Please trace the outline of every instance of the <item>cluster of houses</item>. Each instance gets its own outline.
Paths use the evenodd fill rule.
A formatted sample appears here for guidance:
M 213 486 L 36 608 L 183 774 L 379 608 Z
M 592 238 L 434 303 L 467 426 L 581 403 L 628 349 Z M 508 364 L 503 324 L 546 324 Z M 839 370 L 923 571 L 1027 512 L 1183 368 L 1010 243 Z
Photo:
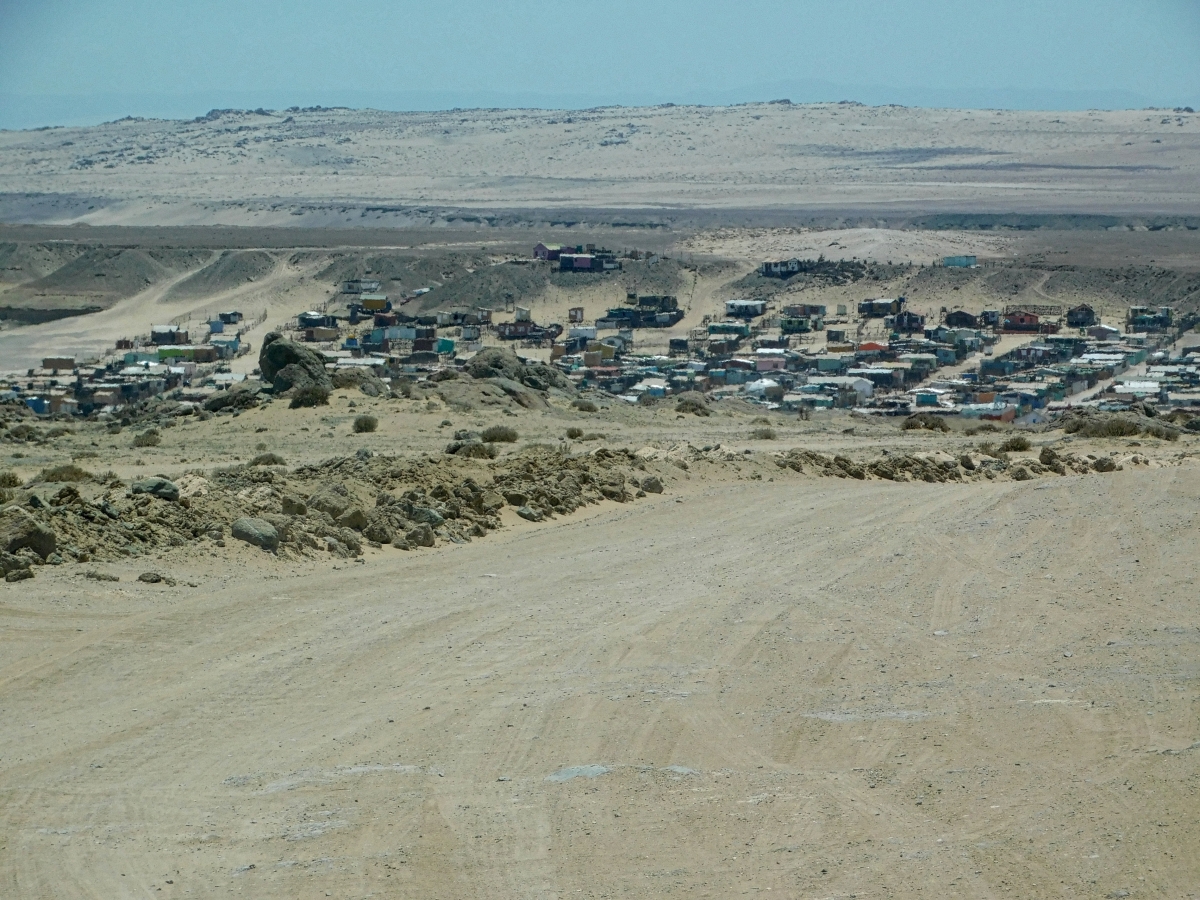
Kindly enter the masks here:
M 567 325 L 536 322 L 529 307 L 513 306 L 511 321 L 493 321 L 496 310 L 469 307 L 419 314 L 404 311 L 410 295 L 394 307 L 378 281 L 356 279 L 340 285 L 348 316 L 319 311 L 302 312 L 288 327 L 293 338 L 316 344 L 333 366 L 373 366 L 383 375 L 430 373 L 458 365 L 490 338 L 549 348 L 551 361 L 581 388 L 599 388 L 630 401 L 696 390 L 717 398 L 737 396 L 773 409 L 850 408 L 877 415 L 907 415 L 916 410 L 1005 422 L 1046 415 L 1106 382 L 1104 393 L 1087 401 L 1116 406 L 1150 398 L 1158 403 L 1200 407 L 1200 345 L 1173 359 L 1165 349 L 1182 329 L 1167 308 L 1132 307 L 1122 330 L 1101 323 L 1092 307 L 1013 306 L 976 313 L 944 310 L 936 324 L 907 308 L 905 297 L 865 299 L 856 306 L 857 322 L 845 305 L 793 304 L 777 309 L 762 299 L 729 299 L 719 319 L 706 318 L 685 337 L 670 337 L 666 355 L 637 354 L 634 341 L 638 330 L 672 328 L 685 318 L 676 297 L 633 293 L 588 325 L 582 306 L 569 309 Z M 10 391 L 40 413 L 80 412 L 115 407 L 179 387 L 215 391 L 237 380 L 221 362 L 246 351 L 242 313 L 225 311 L 208 323 L 208 333 L 197 342 L 182 325 L 152 326 L 148 340 L 120 342 L 111 359 L 83 367 L 70 358 L 52 357 Z M 600 271 L 616 258 L 604 249 L 538 244 L 534 256 L 570 271 Z M 1002 334 L 1028 334 L 1029 342 L 996 356 L 993 349 Z M 764 264 L 763 274 L 787 278 L 792 261 Z M 973 258 L 947 258 L 946 266 L 974 265 Z
M 573 246 L 550 243 L 539 243 L 534 250 L 533 256 L 535 260 L 550 262 L 558 262 L 560 271 L 569 272 L 599 272 L 620 270 L 621 264 L 614 252 L 592 244 Z
M 227 362 L 249 350 L 242 336 L 256 323 L 246 323 L 241 311 L 223 311 L 206 323 L 206 333 L 201 337 L 190 332 L 188 326 L 176 324 L 152 325 L 148 336 L 137 339 L 119 339 L 112 350 L 98 360 L 84 361 L 66 355 L 45 357 L 40 366 L 27 371 L 25 377 L 0 389 L 0 399 L 19 399 L 39 414 L 88 414 L 94 411 L 117 408 L 187 385 L 203 382 L 214 388 L 223 387 L 242 377 L 229 373 Z

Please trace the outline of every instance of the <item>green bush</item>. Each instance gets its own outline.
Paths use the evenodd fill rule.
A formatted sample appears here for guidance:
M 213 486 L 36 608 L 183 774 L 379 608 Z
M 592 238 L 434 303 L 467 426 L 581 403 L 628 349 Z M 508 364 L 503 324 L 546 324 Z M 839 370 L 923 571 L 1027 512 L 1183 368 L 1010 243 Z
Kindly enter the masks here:
M 135 436 L 132 447 L 141 448 L 159 446 L 161 443 L 161 433 L 156 429 L 152 428 Z
M 18 475 L 12 471 L 0 472 L 0 487 L 7 488 L 17 487 L 22 483 Z
M 566 437 L 573 440 L 581 438 L 584 433 L 583 429 L 576 427 L 571 427 L 566 430 Z
M 504 443 L 515 443 L 518 439 L 518 433 L 515 428 L 503 425 L 493 425 L 484 430 L 482 434 L 483 441 L 491 443 L 497 442 Z
M 364 414 L 356 416 L 353 423 L 353 429 L 355 433 L 368 433 L 375 432 L 378 426 L 378 420 L 375 416 Z

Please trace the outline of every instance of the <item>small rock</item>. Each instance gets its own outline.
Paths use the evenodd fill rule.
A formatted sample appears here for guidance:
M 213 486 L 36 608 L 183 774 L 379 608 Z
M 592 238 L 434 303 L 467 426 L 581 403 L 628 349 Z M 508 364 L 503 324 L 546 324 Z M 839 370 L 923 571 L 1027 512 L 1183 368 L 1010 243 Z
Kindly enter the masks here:
M 303 499 L 289 495 L 285 495 L 282 499 L 282 510 L 284 514 L 289 515 L 303 516 L 307 514 L 307 505 Z
M 5 576 L 5 581 L 10 583 L 30 579 L 34 577 L 34 573 L 32 568 L 26 567 L 27 568 L 15 569 L 8 572 Z
M 663 485 L 660 479 L 656 476 L 649 476 L 641 482 L 641 489 L 647 493 L 661 494 L 663 491 Z
M 522 507 L 526 505 L 528 499 L 526 495 L 518 491 L 506 491 L 503 496 L 506 502 L 510 505 L 518 507 Z
M 1064 658 L 1069 658 L 1073 657 L 1073 652 L 1071 651 L 1065 651 L 1063 654 Z
M 274 526 L 262 519 L 250 517 L 243 517 L 234 522 L 231 529 L 232 536 L 235 538 L 270 551 L 276 550 L 279 543 L 279 535 Z
M 178 486 L 167 479 L 155 476 L 133 482 L 131 489 L 132 494 L 149 494 L 156 497 L 173 502 L 179 500 L 180 492 Z
M 413 506 L 409 515 L 410 519 L 416 522 L 425 524 L 432 527 L 437 527 L 442 525 L 444 521 L 444 517 L 435 510 L 427 507 Z
M 137 581 L 150 584 L 165 583 L 172 586 L 175 584 L 174 580 L 155 572 L 146 572 L 139 575 Z
M 521 506 L 517 511 L 518 516 L 529 521 L 536 522 L 543 520 L 543 515 L 540 511 L 528 506 Z
M 93 580 L 108 582 L 119 582 L 120 578 L 117 576 L 92 570 L 84 574 L 86 578 Z

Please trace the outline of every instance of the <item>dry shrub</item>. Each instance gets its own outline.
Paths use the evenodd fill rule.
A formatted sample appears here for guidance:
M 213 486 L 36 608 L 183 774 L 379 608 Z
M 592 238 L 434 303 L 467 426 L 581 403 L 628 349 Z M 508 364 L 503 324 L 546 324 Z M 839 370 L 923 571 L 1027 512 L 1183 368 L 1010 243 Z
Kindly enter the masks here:
M 602 440 L 606 439 L 606 435 L 599 433 L 593 433 L 595 432 L 585 434 L 579 439 L 585 442 Z
M 968 436 L 972 436 L 979 433 L 993 433 L 1000 430 L 993 422 L 983 422 L 981 424 L 967 428 L 964 433 Z
M 979 446 L 979 450 L 980 454 L 1001 460 L 1007 460 L 1007 453 L 1002 449 L 1000 449 L 990 442 L 985 442 Z
M 572 402 L 572 407 L 582 412 L 591 413 L 598 412 L 599 408 L 594 402 L 584 399 L 577 399 Z
M 356 416 L 353 423 L 353 429 L 355 433 L 368 433 L 375 432 L 378 426 L 378 419 L 372 415 L 364 414 Z
M 133 443 L 133 447 L 138 448 L 153 447 L 161 445 L 161 433 L 156 429 L 152 428 L 135 436 Z
M 1029 439 L 1024 436 L 1020 435 L 1009 438 L 1001 444 L 999 449 L 1003 452 L 1022 452 L 1030 450 L 1032 445 Z
M 1143 424 L 1133 417 L 1087 412 L 1063 417 L 1063 431 L 1068 434 L 1078 434 L 1083 437 L 1094 438 L 1117 437 L 1129 437 L 1141 433 Z
M 710 416 L 711 412 L 702 394 L 695 392 L 687 392 L 679 396 L 675 409 L 676 413 L 691 414 L 702 417 Z
M 490 443 L 498 442 L 503 443 L 515 443 L 518 439 L 518 431 L 510 426 L 500 425 L 494 425 L 485 429 L 482 434 L 483 441 Z
M 1163 440 L 1172 441 L 1178 441 L 1180 434 L 1179 430 L 1162 424 L 1157 422 L 1152 422 L 1144 425 L 1142 434 L 1152 436 Z
M 750 438 L 754 440 L 774 440 L 777 436 L 776 432 L 771 427 L 762 427 L 751 430 Z
M 248 466 L 285 466 L 287 462 L 279 455 L 272 452 L 266 452 L 255 457 L 249 462 Z
M 942 418 L 934 414 L 926 412 L 920 412 L 906 418 L 902 426 L 904 430 L 927 430 L 945 432 L 950 431 L 949 427 Z
M 21 481 L 18 475 L 12 471 L 4 471 L 0 473 L 0 488 L 11 488 L 20 486 Z
M 289 405 L 290 409 L 328 405 L 330 391 L 315 384 L 296 391 Z
M 578 439 L 583 436 L 584 432 L 581 428 L 575 427 L 571 427 L 566 430 L 567 439 Z
M 455 455 L 466 458 L 487 459 L 494 459 L 497 455 L 497 451 L 494 446 L 476 441 L 471 441 L 463 444 L 455 451 Z
M 43 482 L 57 482 L 75 483 L 89 481 L 94 477 L 91 473 L 73 464 L 65 464 L 49 468 L 43 469 L 39 476 L 39 480 Z

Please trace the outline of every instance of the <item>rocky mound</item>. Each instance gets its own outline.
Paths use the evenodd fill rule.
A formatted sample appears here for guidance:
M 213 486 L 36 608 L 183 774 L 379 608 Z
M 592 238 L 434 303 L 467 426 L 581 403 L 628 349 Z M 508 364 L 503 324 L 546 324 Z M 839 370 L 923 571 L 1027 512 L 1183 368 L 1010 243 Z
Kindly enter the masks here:
M 828 456 L 801 448 L 794 448 L 778 455 L 775 460 L 777 466 L 794 472 L 862 480 L 873 478 L 897 482 L 918 481 L 929 483 L 962 482 L 1003 479 L 1022 481 L 1045 475 L 1104 473 L 1120 470 L 1124 466 L 1112 457 L 1093 455 L 1084 458 L 1071 454 L 1061 454 L 1049 447 L 1043 447 L 1037 458 L 1009 459 L 1008 454 L 996 451 L 995 455 L 983 454 L 966 454 L 956 457 L 946 453 L 912 454 L 889 454 L 863 463 L 840 455 Z
M 539 363 L 527 363 L 509 349 L 499 348 L 487 348 L 474 356 L 464 367 L 467 373 L 477 379 L 505 379 L 538 391 L 547 391 L 553 388 L 574 394 L 574 386 L 562 372 L 551 366 Z
M 280 466 L 249 466 L 186 474 L 175 481 L 157 475 L 127 485 L 115 479 L 98 479 L 87 474 L 71 484 L 39 481 L 10 491 L 12 502 L 0 511 L 0 571 L 31 578 L 33 566 L 59 562 L 116 559 L 204 540 L 223 545 L 227 536 L 276 553 L 304 555 L 318 550 L 344 558 L 360 555 L 365 542 L 405 549 L 469 541 L 501 526 L 499 510 L 512 505 L 523 518 L 538 520 L 568 513 L 605 499 L 626 503 L 640 494 L 635 472 L 645 465 L 626 451 L 600 450 L 576 457 L 553 449 L 533 448 L 496 463 L 454 457 L 407 460 L 362 453 L 288 471 Z

